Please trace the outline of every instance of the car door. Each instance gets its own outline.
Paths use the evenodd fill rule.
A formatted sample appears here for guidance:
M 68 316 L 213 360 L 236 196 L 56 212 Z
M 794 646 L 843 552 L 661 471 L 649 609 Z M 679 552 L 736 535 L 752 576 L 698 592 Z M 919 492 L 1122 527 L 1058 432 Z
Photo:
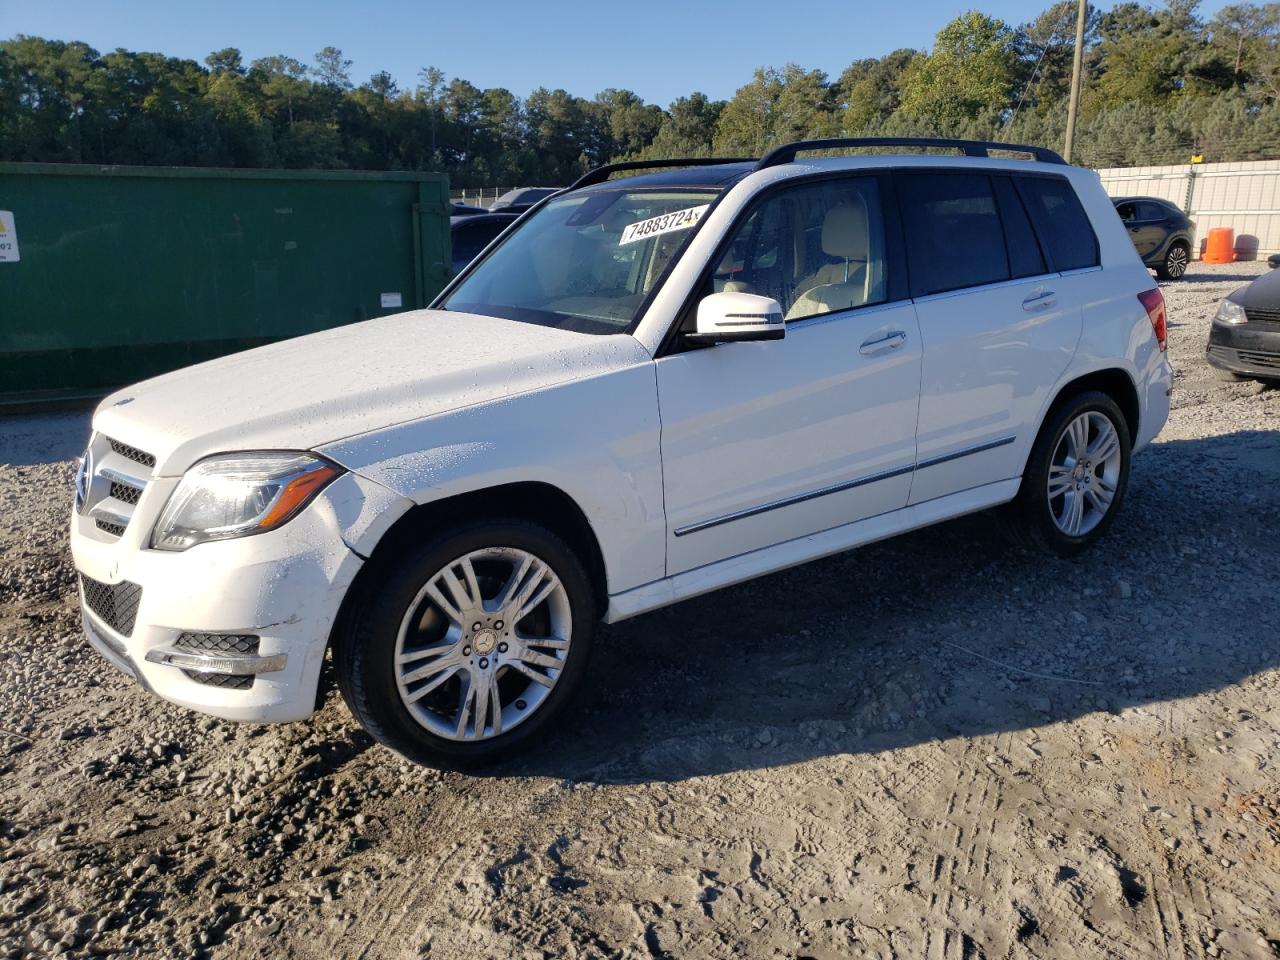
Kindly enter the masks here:
M 1163 210 L 1158 204 L 1146 201 L 1138 201 L 1134 203 L 1135 211 L 1135 218 L 1127 224 L 1131 239 L 1139 255 L 1145 259 L 1158 251 L 1162 246 L 1169 232 L 1167 211 Z
M 780 302 L 787 321 L 783 340 L 678 350 L 656 360 L 670 575 L 906 506 L 913 467 L 921 351 L 914 309 L 906 297 L 897 229 L 888 230 L 883 185 L 874 175 L 820 180 L 775 189 L 755 202 L 730 233 L 693 301 L 723 288 L 769 296 Z
M 1081 330 L 1080 287 L 1065 288 L 1063 278 L 1052 272 L 1019 193 L 1007 175 L 948 170 L 899 174 L 897 178 L 911 284 L 923 345 L 920 408 L 917 435 L 917 465 L 909 502 L 915 504 L 1020 475 L 1036 429 L 1040 408 L 1073 355 Z

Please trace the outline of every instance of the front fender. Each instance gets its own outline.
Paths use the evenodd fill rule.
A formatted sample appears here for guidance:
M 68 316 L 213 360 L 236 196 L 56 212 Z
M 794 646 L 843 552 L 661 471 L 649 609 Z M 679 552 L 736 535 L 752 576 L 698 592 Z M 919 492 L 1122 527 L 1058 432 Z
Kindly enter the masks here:
M 417 505 L 513 483 L 542 482 L 561 490 L 581 508 L 600 545 L 610 594 L 662 578 L 665 574 L 665 539 L 655 367 L 651 361 L 515 396 L 397 425 L 323 446 L 320 452 L 360 476 L 373 481 Z

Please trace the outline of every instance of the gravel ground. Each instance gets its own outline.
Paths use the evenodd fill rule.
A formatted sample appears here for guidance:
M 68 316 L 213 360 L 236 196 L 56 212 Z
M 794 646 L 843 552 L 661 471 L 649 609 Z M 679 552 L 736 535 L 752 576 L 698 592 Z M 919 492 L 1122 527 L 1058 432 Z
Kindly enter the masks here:
M 475 776 L 412 768 L 362 735 L 335 694 L 312 722 L 284 727 L 233 726 L 154 701 L 110 669 L 81 640 L 65 533 L 73 464 L 88 427 L 82 413 L 0 420 L 0 956 L 421 957 L 1274 957 L 1280 954 L 1280 629 L 1280 389 L 1214 381 L 1202 358 L 1213 303 L 1261 267 L 1244 264 L 1196 271 L 1164 289 L 1171 305 L 1176 410 L 1157 445 L 1135 459 L 1128 501 L 1104 545 L 1079 561 L 1054 561 L 1009 547 L 980 515 L 811 565 L 602 630 L 587 686 L 553 742 L 524 760 Z

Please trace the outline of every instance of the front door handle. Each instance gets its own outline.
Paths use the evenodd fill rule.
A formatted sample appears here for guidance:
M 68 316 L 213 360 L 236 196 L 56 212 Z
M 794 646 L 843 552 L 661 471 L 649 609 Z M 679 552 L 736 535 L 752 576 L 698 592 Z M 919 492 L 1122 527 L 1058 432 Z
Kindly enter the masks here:
M 861 355 L 868 356 L 873 355 L 902 346 L 907 341 L 906 333 L 902 331 L 893 331 L 877 339 L 864 341 L 860 346 L 859 351 Z
M 1052 291 L 1045 291 L 1027 298 L 1022 303 L 1023 308 L 1029 312 L 1047 309 L 1053 306 L 1056 302 L 1056 294 Z

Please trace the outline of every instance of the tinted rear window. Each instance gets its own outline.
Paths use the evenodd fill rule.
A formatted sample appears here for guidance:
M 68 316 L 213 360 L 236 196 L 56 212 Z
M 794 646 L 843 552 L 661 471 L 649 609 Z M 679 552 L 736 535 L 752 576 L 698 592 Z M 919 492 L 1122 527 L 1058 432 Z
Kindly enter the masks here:
M 993 181 L 1004 227 L 1012 274 L 1014 278 L 1037 276 L 1046 273 L 1046 265 L 1038 242 L 1021 200 L 1009 179 L 1005 177 L 994 177 Z
M 1018 177 L 1018 186 L 1050 259 L 1052 270 L 1062 271 L 1094 266 L 1099 264 L 1098 245 L 1089 220 L 1069 183 L 1063 179 L 1039 177 Z
M 900 174 L 900 201 L 907 243 L 912 295 L 919 296 L 1011 279 L 1001 220 L 997 211 L 990 178 L 984 174 L 938 173 Z

